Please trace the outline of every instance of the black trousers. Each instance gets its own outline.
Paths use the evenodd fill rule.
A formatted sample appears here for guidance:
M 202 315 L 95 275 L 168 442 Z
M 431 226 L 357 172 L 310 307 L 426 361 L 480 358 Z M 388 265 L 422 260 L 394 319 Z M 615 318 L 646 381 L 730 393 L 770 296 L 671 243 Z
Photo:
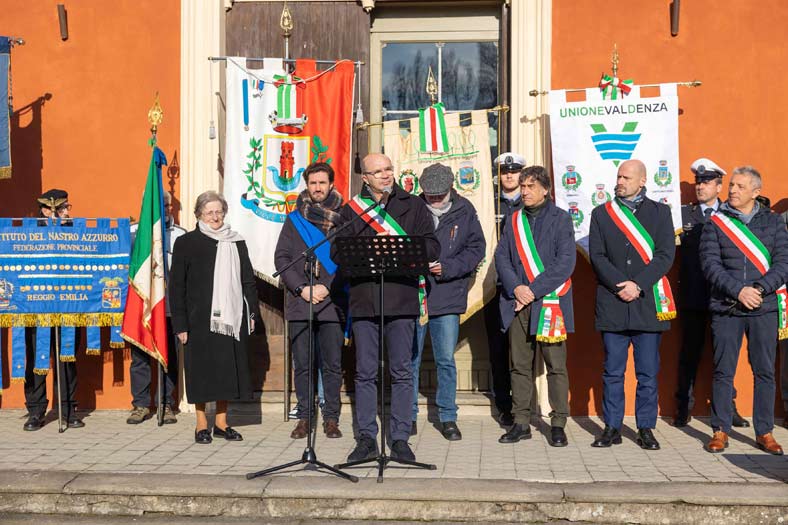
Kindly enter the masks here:
M 492 379 L 492 389 L 497 409 L 501 412 L 511 412 L 512 408 L 511 378 L 509 366 L 510 362 L 510 351 L 508 334 L 501 331 L 501 322 L 499 308 L 500 288 L 498 288 L 495 298 L 487 303 L 484 307 L 484 316 L 488 340 L 489 360 Z
M 158 371 L 158 362 L 152 364 L 152 357 L 135 346 L 131 344 L 131 355 L 130 376 L 132 399 L 133 405 L 137 407 L 151 407 L 151 384 L 152 368 Z M 177 401 L 174 396 L 178 378 L 178 356 L 175 337 L 172 329 L 171 318 L 167 316 L 168 370 L 164 377 L 164 390 L 163 394 L 164 404 L 170 406 L 177 405 Z M 153 403 L 157 404 L 158 400 Z
M 675 395 L 677 403 L 677 411 L 691 414 L 695 403 L 694 394 L 694 388 L 696 381 L 698 368 L 703 355 L 706 344 L 706 339 L 710 329 L 710 315 L 708 311 L 702 310 L 680 310 L 679 317 L 682 328 L 682 345 L 679 357 L 677 389 Z M 733 392 L 733 399 L 736 399 L 736 391 L 734 387 Z
M 76 409 L 76 401 L 75 397 L 77 384 L 76 367 L 76 362 L 56 362 L 55 353 L 55 338 L 56 328 L 42 328 L 25 328 L 25 337 L 26 362 L 24 391 L 26 408 L 29 414 L 43 416 L 48 408 L 49 402 L 47 397 L 46 386 L 47 375 L 34 374 L 34 368 L 36 349 L 36 330 L 51 330 L 50 350 L 52 370 L 58 375 L 61 381 L 62 397 L 60 401 L 63 416 L 67 419 Z M 79 348 L 79 339 L 81 330 L 77 328 L 76 333 L 75 347 Z M 57 397 L 57 388 L 53 395 Z
M 339 420 L 340 410 L 341 366 L 341 355 L 344 336 L 341 324 L 337 322 L 327 322 L 313 321 L 313 340 L 315 344 L 315 353 L 313 357 L 316 371 L 318 351 L 320 358 L 325 404 L 323 408 L 323 419 Z M 298 403 L 298 410 L 297 417 L 302 420 L 307 418 L 308 403 L 310 399 L 314 402 L 314 398 L 317 385 L 317 375 L 313 375 L 313 393 L 308 391 L 309 372 L 308 321 L 289 321 L 289 332 L 293 359 L 295 386 Z

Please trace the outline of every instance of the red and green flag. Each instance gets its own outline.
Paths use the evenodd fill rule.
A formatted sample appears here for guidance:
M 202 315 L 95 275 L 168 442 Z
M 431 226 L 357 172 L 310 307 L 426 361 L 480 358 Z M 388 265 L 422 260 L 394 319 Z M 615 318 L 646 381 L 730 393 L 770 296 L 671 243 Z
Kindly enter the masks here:
M 160 149 L 154 148 L 149 168 L 140 214 L 137 232 L 132 251 L 129 273 L 129 289 L 121 332 L 122 337 L 159 361 L 166 371 L 168 363 L 165 292 L 165 251 L 164 240 L 165 220 L 161 168 L 166 161 Z

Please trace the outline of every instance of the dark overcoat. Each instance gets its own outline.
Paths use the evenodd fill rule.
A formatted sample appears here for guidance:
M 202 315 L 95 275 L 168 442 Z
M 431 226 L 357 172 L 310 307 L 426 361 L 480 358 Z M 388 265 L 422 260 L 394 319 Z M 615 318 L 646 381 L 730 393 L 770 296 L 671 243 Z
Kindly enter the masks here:
M 678 307 L 685 310 L 704 311 L 708 310 L 709 296 L 709 288 L 702 271 L 699 252 L 701 233 L 707 220 L 699 204 L 694 203 L 689 205 L 682 206 L 682 232 L 680 236 L 681 243 L 678 249 L 681 263 L 680 272 L 680 294 L 678 298 Z
M 576 249 L 573 224 L 569 214 L 548 200 L 544 208 L 529 222 L 537 249 L 543 264 L 545 271 L 536 277 L 533 282 L 529 282 L 518 252 L 512 225 L 512 215 L 508 218 L 501 238 L 495 252 L 495 265 L 501 285 L 499 305 L 503 331 L 507 330 L 515 316 L 514 308 L 515 304 L 514 289 L 520 285 L 528 285 L 536 298 L 532 305 L 532 312 L 537 313 L 530 316 L 529 330 L 532 335 L 537 334 L 538 322 L 544 296 L 555 290 L 573 274 L 576 261 Z M 559 299 L 567 333 L 574 332 L 574 322 L 572 292 L 572 288 Z
M 243 296 L 251 311 L 245 307 L 239 342 L 233 337 L 210 332 L 211 307 L 214 282 L 214 269 L 218 242 L 196 229 L 179 237 L 175 242 L 169 285 L 170 303 L 174 333 L 188 332 L 188 341 L 184 348 L 184 359 L 186 392 L 188 403 L 201 403 L 219 400 L 250 400 L 252 393 L 247 346 L 248 338 L 248 318 L 258 319 L 256 284 L 245 241 L 236 243 L 240 260 Z
M 603 205 L 597 206 L 592 212 L 589 236 L 589 257 L 598 281 L 596 297 L 596 329 L 600 331 L 620 332 L 629 330 L 651 332 L 667 331 L 670 327 L 670 322 L 657 320 L 653 286 L 670 270 L 675 254 L 675 238 L 670 209 L 667 205 L 645 198 L 634 211 L 635 216 L 653 239 L 655 245 L 651 262 L 646 264 L 621 230 L 616 226 Z M 617 284 L 626 281 L 634 281 L 641 289 L 641 296 L 628 304 L 616 295 L 620 289 Z
M 426 240 L 427 260 L 436 262 L 440 253 L 440 246 L 435 236 L 432 217 L 423 200 L 410 194 L 395 184 L 385 209 L 398 223 L 409 236 L 424 236 Z M 388 316 L 415 316 L 419 314 L 418 277 L 392 277 L 384 279 L 385 285 L 384 313 Z M 380 292 L 379 281 L 375 278 L 350 278 L 350 289 L 349 310 L 351 317 L 369 317 L 379 315 L 379 300 Z M 353 237 L 364 236 L 373 236 L 377 234 L 376 230 L 362 219 L 358 219 L 342 232 L 341 236 Z M 344 224 L 358 216 L 349 204 L 345 204 L 340 211 Z M 369 189 L 364 186 L 360 195 L 372 199 Z M 332 258 L 337 262 L 336 242 L 332 246 Z
M 725 313 L 741 316 L 753 316 L 777 311 L 777 300 L 775 292 L 788 278 L 788 232 L 781 217 L 767 208 L 760 207 L 747 226 L 750 230 L 763 244 L 769 252 L 772 260 L 770 269 L 764 276 L 743 253 L 713 222 L 707 223 L 703 230 L 700 246 L 701 261 L 703 272 L 711 287 L 710 310 L 715 313 Z M 738 294 L 744 286 L 751 286 L 757 283 L 764 288 L 763 302 L 760 308 L 753 310 L 746 310 L 738 301 Z M 719 213 L 727 213 L 721 209 Z

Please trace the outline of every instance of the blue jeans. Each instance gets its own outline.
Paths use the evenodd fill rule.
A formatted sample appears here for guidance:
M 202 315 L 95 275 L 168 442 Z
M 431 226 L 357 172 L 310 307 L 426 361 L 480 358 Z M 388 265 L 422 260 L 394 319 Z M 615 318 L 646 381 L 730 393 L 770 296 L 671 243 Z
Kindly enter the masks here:
M 638 429 L 655 429 L 658 407 L 658 390 L 657 379 L 660 362 L 659 348 L 662 332 L 645 332 L 632 330 L 620 332 L 602 332 L 605 351 L 603 382 L 604 386 L 603 403 L 603 412 L 605 424 L 619 430 L 623 424 L 625 397 L 624 378 L 628 356 L 628 347 L 632 344 L 637 383 L 636 392 L 636 424 Z
M 430 316 L 427 324 L 422 326 L 417 321 L 415 329 L 412 362 L 414 383 L 413 412 L 413 420 L 416 420 L 418 413 L 418 396 L 419 372 L 427 329 L 429 326 L 433 354 L 437 370 L 438 385 L 436 395 L 436 403 L 438 407 L 440 422 L 457 421 L 456 393 L 457 375 L 454 354 L 459 332 L 459 315 L 453 314 L 447 314 L 438 316 Z

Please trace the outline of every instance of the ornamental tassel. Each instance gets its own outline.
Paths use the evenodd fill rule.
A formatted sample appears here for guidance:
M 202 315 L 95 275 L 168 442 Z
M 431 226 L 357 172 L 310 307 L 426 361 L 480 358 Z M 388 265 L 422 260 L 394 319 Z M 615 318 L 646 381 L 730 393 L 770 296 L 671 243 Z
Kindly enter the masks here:
M 422 326 L 426 325 L 429 319 L 427 305 L 427 297 L 426 280 L 424 276 L 419 276 L 419 285 L 418 289 L 419 301 L 419 324 Z
M 60 358 L 61 362 L 76 362 L 75 351 L 75 340 L 76 328 L 74 327 L 65 326 L 60 328 L 61 340 Z
M 36 330 L 36 352 L 34 367 L 34 373 L 37 375 L 47 375 L 50 367 L 51 343 L 51 336 L 52 328 L 48 327 L 38 327 Z
M 126 343 L 120 334 L 121 330 L 121 326 L 112 326 L 110 330 L 110 348 L 117 349 L 126 347 Z
M 87 340 L 86 355 L 101 355 L 101 330 L 100 326 L 88 326 L 86 329 Z
M 564 318 L 557 298 L 554 303 L 549 299 L 544 299 L 540 318 L 540 329 L 536 336 L 537 341 L 550 344 L 555 344 L 567 340 Z
M 26 355 L 25 338 L 26 329 L 22 327 L 15 327 L 11 329 L 11 383 L 25 383 L 25 378 Z

